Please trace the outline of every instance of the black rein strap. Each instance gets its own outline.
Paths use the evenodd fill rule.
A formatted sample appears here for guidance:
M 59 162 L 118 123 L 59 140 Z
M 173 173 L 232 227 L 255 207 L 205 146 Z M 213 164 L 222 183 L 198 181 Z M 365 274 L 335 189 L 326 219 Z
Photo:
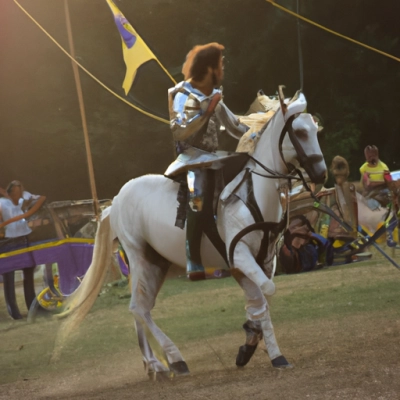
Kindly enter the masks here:
M 270 232 L 277 236 L 287 225 L 287 210 L 285 210 L 283 218 L 280 222 L 270 222 L 262 221 L 248 226 L 236 234 L 229 247 L 228 257 L 230 266 L 234 266 L 234 252 L 237 244 L 244 236 L 251 232 L 258 230 L 264 233 L 256 259 L 257 264 L 263 269 L 264 262 L 266 258 L 268 251 L 270 236 Z M 251 170 L 252 173 L 270 179 L 284 179 L 288 180 L 290 188 L 292 179 L 301 180 L 305 183 L 304 177 L 300 174 L 300 178 L 290 174 L 285 174 L 279 173 L 267 167 L 253 157 L 249 156 L 254 162 L 271 175 L 264 175 Z M 282 145 L 284 137 L 290 128 L 292 130 L 292 123 L 295 116 L 291 116 L 286 122 L 281 132 L 279 140 L 279 152 L 284 163 L 289 171 L 289 168 L 283 156 Z

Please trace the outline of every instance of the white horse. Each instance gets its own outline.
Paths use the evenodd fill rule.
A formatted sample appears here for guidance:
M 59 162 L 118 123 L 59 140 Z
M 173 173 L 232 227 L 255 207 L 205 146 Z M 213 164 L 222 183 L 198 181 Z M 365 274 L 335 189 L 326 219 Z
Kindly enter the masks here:
M 99 293 L 109 262 L 113 239 L 118 238 L 126 252 L 130 265 L 132 292 L 130 309 L 133 314 L 140 347 L 148 374 L 187 374 L 189 371 L 182 355 L 173 342 L 155 324 L 150 314 L 169 267 L 173 263 L 185 269 L 186 264 L 185 247 L 185 231 L 175 227 L 177 185 L 169 179 L 156 175 L 147 175 L 130 181 L 124 185 L 110 207 L 103 212 L 96 238 L 93 261 L 79 288 L 72 297 L 65 315 L 69 315 L 60 329 L 59 345 L 88 312 Z M 280 199 L 282 195 L 280 188 L 288 185 L 289 170 L 300 163 L 314 183 L 323 183 L 326 176 L 326 167 L 317 138 L 318 127 L 310 114 L 304 113 L 307 104 L 304 95 L 300 93 L 290 101 L 281 101 L 281 108 L 268 123 L 264 129 L 253 156 L 239 175 L 225 188 L 220 197 L 217 216 L 218 231 L 226 246 L 227 252 L 236 235 L 254 223 L 254 218 L 245 203 L 239 196 L 231 195 L 240 185 L 247 170 L 252 172 L 254 195 L 264 221 L 284 227 L 282 220 L 284 212 Z M 286 367 L 290 366 L 278 347 L 270 317 L 268 305 L 265 295 L 272 295 L 276 289 L 272 280 L 275 260 L 275 246 L 278 236 L 276 232 L 267 233 L 269 239 L 266 261 L 259 264 L 256 260 L 263 234 L 259 231 L 251 231 L 240 239 L 235 247 L 231 249 L 231 273 L 243 290 L 245 295 L 248 326 L 253 329 L 252 342 L 247 341 L 239 353 L 237 364 L 245 366 L 262 336 L 274 367 Z M 226 269 L 226 263 L 207 238 L 203 237 L 201 252 L 203 265 Z M 275 175 L 273 179 L 264 176 Z

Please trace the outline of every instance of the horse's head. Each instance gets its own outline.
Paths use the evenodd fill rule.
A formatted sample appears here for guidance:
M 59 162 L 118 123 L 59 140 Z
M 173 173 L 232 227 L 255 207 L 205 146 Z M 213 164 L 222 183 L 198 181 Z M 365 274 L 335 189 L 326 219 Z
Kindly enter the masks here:
M 304 169 L 312 182 L 318 184 L 324 183 L 327 176 L 327 168 L 325 162 L 318 140 L 318 126 L 311 114 L 305 113 L 304 111 L 307 105 L 304 95 L 299 93 L 287 104 L 282 102 L 282 111 L 284 114 L 285 125 L 281 132 L 280 145 L 280 149 L 282 157 L 287 165 L 292 165 L 295 167 L 300 167 Z

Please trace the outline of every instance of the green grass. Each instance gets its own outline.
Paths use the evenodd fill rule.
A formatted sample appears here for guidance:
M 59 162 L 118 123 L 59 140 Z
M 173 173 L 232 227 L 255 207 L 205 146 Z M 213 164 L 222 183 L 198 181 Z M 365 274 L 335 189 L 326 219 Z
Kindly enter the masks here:
M 344 318 L 356 313 L 391 312 L 395 314 L 400 310 L 400 298 L 398 294 L 400 287 L 400 272 L 387 264 L 381 268 L 379 262 L 368 261 L 361 263 L 334 267 L 306 274 L 296 275 L 284 275 L 276 277 L 277 294 L 270 300 L 272 317 L 275 325 L 284 322 L 329 318 Z M 209 280 L 201 282 L 191 282 L 183 278 L 166 280 L 158 297 L 153 317 L 159 327 L 178 343 L 204 338 L 208 338 L 240 330 L 245 319 L 244 308 L 244 295 L 234 279 Z M 97 310 L 116 307 L 115 312 L 124 314 L 131 327 L 132 316 L 128 311 L 129 299 L 119 300 L 116 295 L 121 289 L 115 289 L 106 296 L 100 298 L 96 305 Z M 118 337 L 118 332 L 114 332 L 112 337 Z
M 276 277 L 277 294 L 270 300 L 273 323 L 277 330 L 289 323 L 294 326 L 315 321 L 315 326 L 328 320 L 341 320 L 360 315 L 383 315 L 388 318 L 398 319 L 400 315 L 400 272 L 384 261 L 378 260 L 331 268 L 305 274 Z M 180 278 L 166 280 L 158 298 L 152 317 L 163 331 L 179 346 L 210 338 L 241 331 L 241 326 L 245 320 L 244 297 L 240 288 L 233 279 L 210 280 L 201 282 L 193 282 Z M 133 327 L 133 317 L 129 310 L 129 299 L 119 297 L 130 290 L 126 288 L 110 288 L 107 293 L 101 295 L 79 330 L 71 339 L 64 351 L 61 364 L 64 371 L 84 368 L 102 358 L 118 354 L 125 356 L 128 352 L 137 351 L 137 342 Z M 28 376 L 35 377 L 49 373 L 52 369 L 61 367 L 48 364 L 59 324 L 52 320 L 41 318 L 32 326 L 23 321 L 0 321 L 0 382 L 8 382 Z
M 400 311 L 400 297 L 397 295 L 400 287 L 400 280 L 391 280 L 383 282 L 372 282 L 361 284 L 341 282 L 339 286 L 334 288 L 316 287 L 311 290 L 305 290 L 300 288 L 287 296 L 275 299 L 273 304 L 272 313 L 275 322 L 280 322 L 306 319 L 335 318 L 341 318 L 356 313 L 366 313 L 396 309 Z

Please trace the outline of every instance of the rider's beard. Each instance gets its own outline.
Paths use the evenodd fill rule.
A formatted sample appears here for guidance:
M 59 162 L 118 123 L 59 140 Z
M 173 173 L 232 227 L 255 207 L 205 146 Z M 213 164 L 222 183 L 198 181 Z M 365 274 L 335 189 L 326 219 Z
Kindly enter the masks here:
M 215 72 L 213 72 L 212 75 L 212 82 L 214 87 L 216 87 L 220 85 L 220 81 Z

